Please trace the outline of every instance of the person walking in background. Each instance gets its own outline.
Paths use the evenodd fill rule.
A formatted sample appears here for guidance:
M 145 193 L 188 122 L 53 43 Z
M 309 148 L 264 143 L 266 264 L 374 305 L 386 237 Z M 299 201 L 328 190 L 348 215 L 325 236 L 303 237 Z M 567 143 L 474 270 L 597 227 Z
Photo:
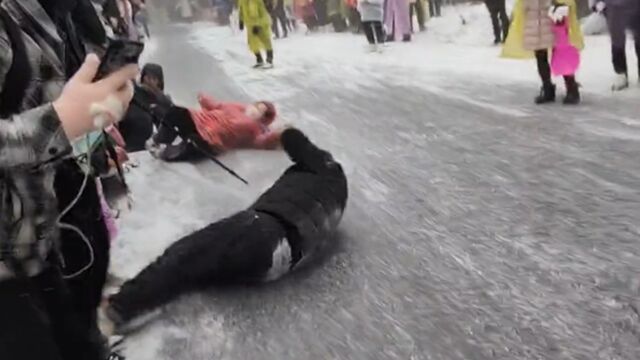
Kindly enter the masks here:
M 265 4 L 263 0 L 239 0 L 240 30 L 242 31 L 246 26 L 248 43 L 250 49 L 256 58 L 256 63 L 253 68 L 265 68 L 264 59 L 262 55 L 262 51 L 266 51 L 267 63 L 266 68 L 273 68 L 273 53 L 271 28 L 272 20 Z
M 535 99 L 535 104 L 541 104 L 554 102 L 556 98 L 556 87 L 552 82 L 549 58 L 549 49 L 555 46 L 555 37 L 553 27 L 553 21 L 549 14 L 552 4 L 552 0 L 517 0 L 514 10 L 514 16 L 503 51 L 502 56 L 508 58 L 525 59 L 535 55 L 538 71 L 543 84 L 540 93 Z M 577 14 L 575 0 L 555 0 L 556 5 L 563 5 L 568 7 L 568 14 L 565 20 L 567 22 L 569 43 L 578 50 L 584 49 L 584 42 Z M 579 100 L 579 88 L 574 76 L 564 76 L 567 92 L 565 103 L 572 104 Z
M 640 76 L 640 5 L 637 0 L 590 0 L 594 11 L 604 14 L 607 19 L 607 23 L 611 39 L 612 59 L 614 70 L 616 74 L 612 88 L 613 91 L 619 91 L 629 87 L 628 67 L 626 53 L 626 30 L 631 29 L 634 35 L 635 49 L 638 60 L 638 72 Z
M 270 14 L 272 18 L 272 30 L 276 38 L 276 39 L 280 38 L 280 33 L 278 23 L 280 23 L 284 38 L 288 37 L 288 31 L 289 33 L 288 25 L 288 21 L 285 10 L 284 0 L 274 0 L 275 4 L 271 10 L 270 8 Z
M 386 30 L 390 33 L 387 34 L 387 41 L 402 41 L 407 42 L 411 41 L 411 28 L 410 23 L 411 21 L 408 0 L 386 0 L 385 13 L 384 12 Z
M 382 22 L 384 17 L 384 8 L 383 10 L 384 0 L 359 0 L 358 5 L 358 10 L 361 16 L 363 29 L 370 46 L 370 51 L 373 52 L 382 50 L 381 44 L 383 44 L 385 39 Z
M 506 0 L 485 0 L 485 3 L 489 11 L 492 23 L 494 35 L 494 44 L 498 45 L 499 44 L 505 41 L 508 35 L 509 26 L 510 26 L 509 18 L 506 11 Z
M 423 0 L 410 0 L 410 23 L 411 31 L 414 32 L 413 19 L 415 14 L 417 20 L 420 32 L 421 32 L 426 30 L 425 21 L 425 11 L 424 4 Z
M 441 10 L 442 0 L 429 0 L 429 5 L 430 17 L 440 17 L 441 15 Z

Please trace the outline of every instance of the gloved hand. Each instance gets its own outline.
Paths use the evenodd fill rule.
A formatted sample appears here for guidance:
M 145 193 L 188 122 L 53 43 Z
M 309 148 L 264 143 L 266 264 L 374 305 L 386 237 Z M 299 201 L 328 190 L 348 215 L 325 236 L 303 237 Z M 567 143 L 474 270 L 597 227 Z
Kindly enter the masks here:
M 258 26 L 254 26 L 252 29 L 253 36 L 254 35 L 258 35 L 260 32 L 260 27 Z
M 244 25 L 243 21 L 239 21 L 239 27 L 240 31 L 243 31 L 244 29 Z

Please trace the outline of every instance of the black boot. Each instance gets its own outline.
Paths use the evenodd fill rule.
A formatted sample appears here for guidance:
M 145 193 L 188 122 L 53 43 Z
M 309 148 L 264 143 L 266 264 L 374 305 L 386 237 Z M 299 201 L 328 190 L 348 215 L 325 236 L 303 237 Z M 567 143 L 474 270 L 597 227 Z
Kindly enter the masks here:
M 267 67 L 269 68 L 273 68 L 273 50 L 267 50 Z
M 252 67 L 255 68 L 260 68 L 264 66 L 264 61 L 262 56 L 260 52 L 256 52 L 258 53 L 255 53 L 256 60 L 256 64 Z
M 556 88 L 554 84 L 550 83 L 546 84 L 544 84 L 541 89 L 540 93 L 535 99 L 535 104 L 543 104 L 548 103 L 555 102 L 556 96 Z
M 565 81 L 567 93 L 563 101 L 564 105 L 576 105 L 580 103 L 580 99 L 579 86 L 576 81 L 574 76 L 565 77 Z

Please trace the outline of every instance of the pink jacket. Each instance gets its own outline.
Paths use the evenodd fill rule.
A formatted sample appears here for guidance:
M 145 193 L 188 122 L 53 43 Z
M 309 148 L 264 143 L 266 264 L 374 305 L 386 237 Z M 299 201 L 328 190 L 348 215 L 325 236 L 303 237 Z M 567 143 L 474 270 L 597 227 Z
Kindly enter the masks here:
M 277 148 L 280 143 L 280 131 L 271 130 L 269 126 L 275 119 L 275 108 L 269 102 L 263 102 L 270 110 L 266 116 L 262 119 L 262 123 L 253 120 L 245 114 L 247 106 L 245 104 L 228 102 L 219 102 L 205 95 L 200 95 L 198 99 L 201 106 L 201 110 L 190 110 L 191 116 L 201 137 L 215 149 L 221 151 L 240 148 L 273 149 Z

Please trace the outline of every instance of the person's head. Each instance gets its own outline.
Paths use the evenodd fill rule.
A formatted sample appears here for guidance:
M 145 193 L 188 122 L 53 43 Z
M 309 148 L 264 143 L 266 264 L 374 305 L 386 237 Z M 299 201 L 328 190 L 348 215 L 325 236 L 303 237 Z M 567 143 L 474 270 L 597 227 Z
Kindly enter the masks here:
M 143 68 L 141 72 L 141 84 L 151 88 L 152 89 L 160 92 L 164 92 L 164 78 L 163 69 L 160 65 L 152 63 L 147 63 Z
M 276 117 L 277 113 L 275 106 L 271 102 L 265 101 L 260 101 L 247 106 L 246 114 L 253 120 L 258 122 L 262 125 L 267 127 L 272 124 Z

